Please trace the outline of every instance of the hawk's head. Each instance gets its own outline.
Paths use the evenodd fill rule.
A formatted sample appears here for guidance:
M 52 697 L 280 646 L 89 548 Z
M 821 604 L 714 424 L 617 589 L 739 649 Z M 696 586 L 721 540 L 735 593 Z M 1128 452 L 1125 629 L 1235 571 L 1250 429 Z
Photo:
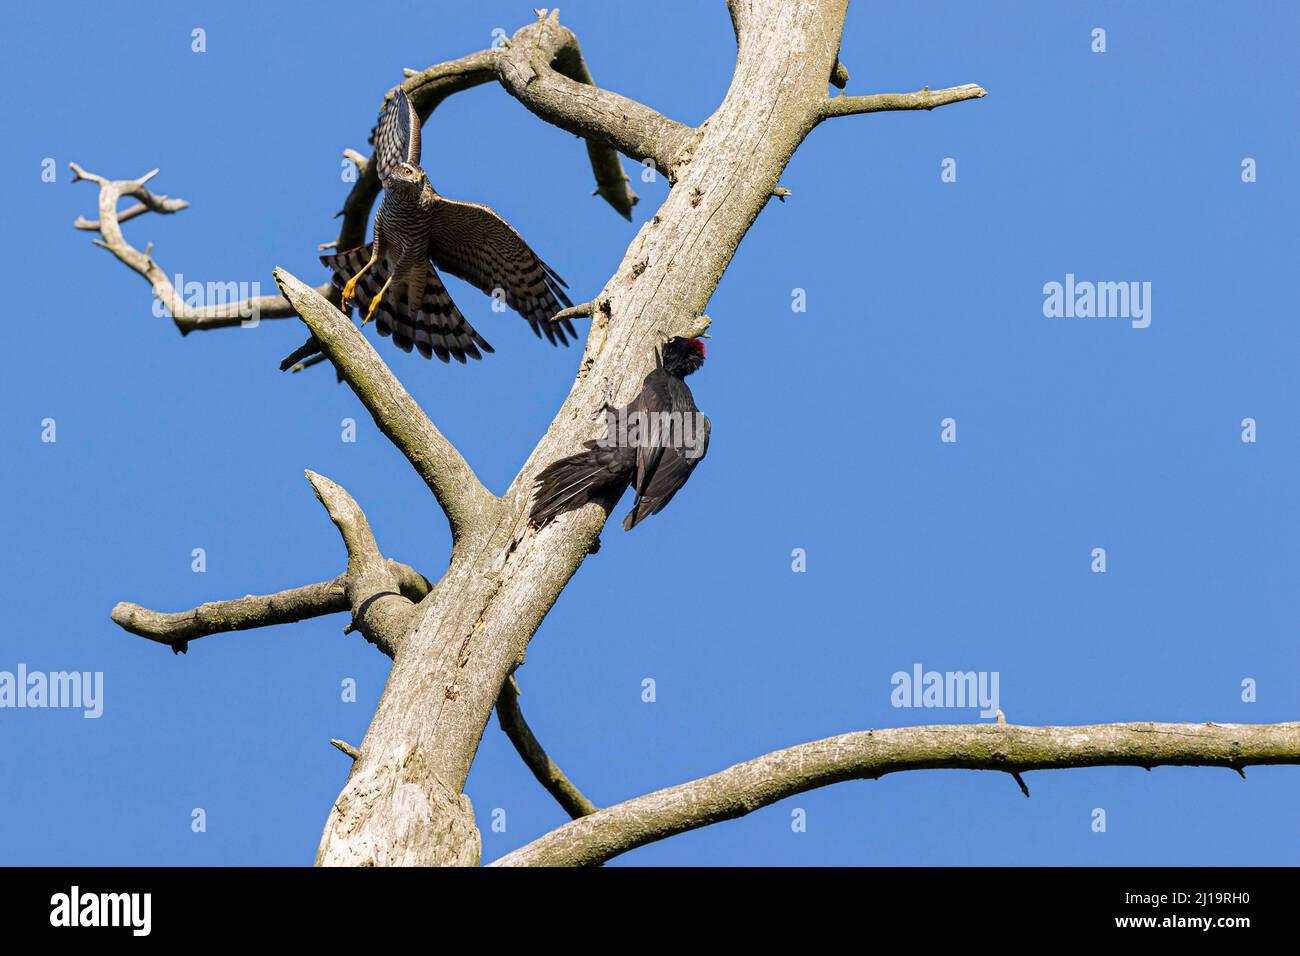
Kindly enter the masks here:
M 419 187 L 427 180 L 427 175 L 421 168 L 410 163 L 403 162 L 395 168 L 385 188 L 390 188 L 394 185 L 403 185 Z

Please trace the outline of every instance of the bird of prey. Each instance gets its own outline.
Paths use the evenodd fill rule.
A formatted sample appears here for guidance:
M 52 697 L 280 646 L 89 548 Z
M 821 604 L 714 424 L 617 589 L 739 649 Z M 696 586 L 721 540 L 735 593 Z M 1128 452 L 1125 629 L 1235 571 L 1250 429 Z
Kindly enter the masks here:
M 581 507 L 594 498 L 607 494 L 620 496 L 630 484 L 636 492 L 635 503 L 623 522 L 623 530 L 630 530 L 646 517 L 662 510 L 686 482 L 707 451 L 712 426 L 707 417 L 700 413 L 684 378 L 699 369 L 705 360 L 705 344 L 699 339 L 670 338 L 635 399 L 622 409 L 606 406 L 607 428 L 605 437 L 585 442 L 586 450 L 552 463 L 539 474 L 530 520 L 541 527 L 561 513 Z
M 413 346 L 426 358 L 466 360 L 494 350 L 458 310 L 439 277 L 438 268 L 464 280 L 523 315 L 538 336 L 563 345 L 577 335 L 569 320 L 553 324 L 550 319 L 570 303 L 563 280 L 535 254 L 519 234 L 488 206 L 448 199 L 435 192 L 420 164 L 421 144 L 419 115 L 403 89 L 399 88 L 371 134 L 377 171 L 384 195 L 375 219 L 373 243 L 320 258 L 332 270 L 334 284 L 343 290 L 342 310 L 347 313 L 354 298 L 364 311 L 363 326 L 374 317 L 380 335 L 391 336 L 398 347 L 410 353 Z

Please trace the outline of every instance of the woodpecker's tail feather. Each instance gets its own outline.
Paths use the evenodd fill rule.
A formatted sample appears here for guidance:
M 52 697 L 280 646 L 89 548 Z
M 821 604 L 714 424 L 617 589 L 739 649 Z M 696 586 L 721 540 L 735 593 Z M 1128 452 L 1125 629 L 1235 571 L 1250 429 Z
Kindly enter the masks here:
M 580 508 L 596 497 L 617 487 L 620 493 L 630 481 L 635 464 L 635 453 L 628 455 L 628 449 L 617 447 L 602 447 L 595 440 L 585 443 L 588 450 L 559 460 L 549 465 L 539 474 L 531 518 L 534 523 L 542 526 L 562 513 Z
M 656 512 L 651 510 L 648 502 L 643 499 L 638 498 L 632 509 L 625 517 L 621 525 L 625 531 L 630 531 L 638 524 L 647 517 Z

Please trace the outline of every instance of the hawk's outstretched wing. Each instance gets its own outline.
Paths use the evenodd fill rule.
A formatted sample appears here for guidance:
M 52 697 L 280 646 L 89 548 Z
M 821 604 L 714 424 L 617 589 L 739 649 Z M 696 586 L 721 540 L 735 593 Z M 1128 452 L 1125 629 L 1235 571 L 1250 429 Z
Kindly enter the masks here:
M 417 167 L 420 163 L 421 147 L 419 116 L 405 91 L 400 86 L 371 133 L 370 141 L 375 147 L 374 154 L 376 169 L 381 184 L 385 182 L 397 166 L 405 162 Z
M 534 253 L 518 232 L 487 206 L 441 198 L 434 211 L 429 254 L 437 267 L 469 283 L 491 297 L 500 288 L 506 304 L 525 318 L 539 337 L 544 334 L 550 343 L 569 344 L 565 332 L 576 340 L 577 334 L 569 319 L 560 324 L 549 321 L 555 314 L 572 304 L 564 290 L 565 282 Z

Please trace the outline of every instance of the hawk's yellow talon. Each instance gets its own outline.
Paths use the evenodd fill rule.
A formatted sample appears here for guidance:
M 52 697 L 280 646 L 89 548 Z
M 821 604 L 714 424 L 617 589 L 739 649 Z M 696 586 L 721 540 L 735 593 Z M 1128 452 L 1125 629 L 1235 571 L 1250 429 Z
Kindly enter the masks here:
M 341 311 L 346 312 L 350 302 L 355 299 L 355 289 L 357 281 L 361 275 L 360 273 L 347 282 L 344 287 L 342 293 Z
M 388 287 L 392 280 L 391 274 L 381 288 L 379 292 L 372 301 L 362 322 L 362 328 L 370 321 L 377 307 L 380 303 Z
M 342 291 L 342 299 L 339 310 L 347 314 L 349 307 L 349 303 L 355 299 L 355 290 L 357 283 L 377 261 L 377 255 L 373 253 L 370 258 L 356 275 L 351 278 L 345 285 Z

